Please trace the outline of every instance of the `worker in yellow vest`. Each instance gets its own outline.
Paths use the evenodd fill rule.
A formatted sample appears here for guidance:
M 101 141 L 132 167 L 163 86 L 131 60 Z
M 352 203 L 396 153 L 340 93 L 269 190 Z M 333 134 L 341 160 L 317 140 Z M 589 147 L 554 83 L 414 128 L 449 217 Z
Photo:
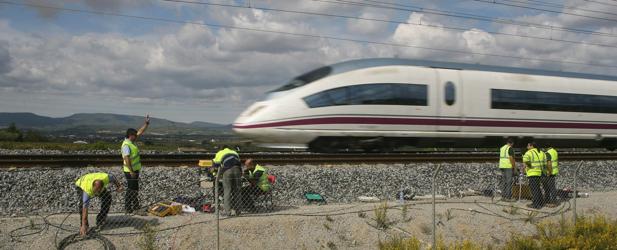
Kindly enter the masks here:
M 512 190 L 513 176 L 518 175 L 514 157 L 514 151 L 512 147 L 514 143 L 513 139 L 509 138 L 506 144 L 500 148 L 500 153 L 499 168 L 501 172 L 501 180 L 502 200 L 507 201 L 513 201 L 512 196 Z
M 149 115 L 147 115 L 145 119 L 144 123 L 140 129 L 136 130 L 132 128 L 127 129 L 125 138 L 122 144 L 121 149 L 123 160 L 123 170 L 127 183 L 127 190 L 125 196 L 125 209 L 127 213 L 132 213 L 136 212 L 140 215 L 145 215 L 147 211 L 140 209 L 139 196 L 139 177 L 142 167 L 140 159 L 139 149 L 136 145 L 136 141 L 145 131 L 149 125 L 150 121 Z
M 545 186 L 547 190 L 546 194 L 546 199 L 548 203 L 547 206 L 550 207 L 554 207 L 558 205 L 558 202 L 556 196 L 556 179 L 559 172 L 558 161 L 558 153 L 554 148 L 547 144 L 548 148 L 546 151 L 547 163 L 547 167 L 545 181 Z
M 96 218 L 96 223 L 97 227 L 101 227 L 104 224 L 112 202 L 112 197 L 107 188 L 110 183 L 114 183 L 116 187 L 116 191 L 121 192 L 122 190 L 122 186 L 118 180 L 109 174 L 100 172 L 101 173 L 91 173 L 83 175 L 75 181 L 75 186 L 78 196 L 79 204 L 78 208 L 80 215 L 80 235 L 86 235 L 89 227 L 88 218 L 88 209 L 91 199 L 95 197 L 99 197 L 101 201 L 101 208 Z
M 213 166 L 217 168 L 217 175 L 219 179 L 222 177 L 223 187 L 223 199 L 224 215 L 229 216 L 236 216 L 240 215 L 241 199 L 241 182 L 242 174 L 240 158 L 238 153 L 227 146 L 224 146 L 223 149 L 217 152 L 213 160 Z
M 529 142 L 527 145 L 527 151 L 523 157 L 523 162 L 525 166 L 525 170 L 524 170 L 529 181 L 529 185 L 532 195 L 532 204 L 528 204 L 527 207 L 538 209 L 542 207 L 543 203 L 543 196 L 541 188 L 542 174 L 543 170 L 546 165 L 546 157 L 543 151 L 538 150 L 537 146 L 535 142 Z

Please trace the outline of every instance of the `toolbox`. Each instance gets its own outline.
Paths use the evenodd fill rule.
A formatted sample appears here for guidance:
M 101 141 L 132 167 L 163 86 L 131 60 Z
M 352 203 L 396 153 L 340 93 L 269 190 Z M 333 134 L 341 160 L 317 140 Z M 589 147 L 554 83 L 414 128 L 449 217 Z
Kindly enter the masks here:
M 156 204 L 149 209 L 149 213 L 157 216 L 162 217 L 173 215 L 176 215 L 182 213 L 182 205 L 180 204 L 174 204 L 170 201 L 166 202 L 160 202 Z

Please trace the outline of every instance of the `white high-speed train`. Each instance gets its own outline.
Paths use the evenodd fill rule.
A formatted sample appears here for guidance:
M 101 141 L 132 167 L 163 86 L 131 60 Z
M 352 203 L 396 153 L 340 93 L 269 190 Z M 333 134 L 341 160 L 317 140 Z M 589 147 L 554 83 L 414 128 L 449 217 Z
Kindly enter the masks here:
M 282 148 L 308 148 L 314 151 L 323 151 L 355 149 L 370 150 L 389 150 L 400 146 L 431 147 L 492 147 L 502 145 L 507 137 L 515 138 L 520 144 L 533 139 L 541 145 L 549 143 L 557 147 L 602 147 L 614 150 L 617 145 L 617 77 L 609 76 L 466 64 L 397 59 L 365 59 L 345 62 L 319 68 L 295 78 L 285 85 L 269 93 L 266 99 L 253 104 L 237 118 L 233 125 L 234 131 L 264 146 Z

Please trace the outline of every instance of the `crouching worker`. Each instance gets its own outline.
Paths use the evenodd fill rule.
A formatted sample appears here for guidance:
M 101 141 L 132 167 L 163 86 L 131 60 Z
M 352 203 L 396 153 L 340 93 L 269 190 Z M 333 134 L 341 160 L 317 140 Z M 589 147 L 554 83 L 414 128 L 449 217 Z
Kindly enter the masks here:
M 122 190 L 122 186 L 118 180 L 109 174 L 100 172 L 101 173 L 92 173 L 86 174 L 77 179 L 75 183 L 79 200 L 80 224 L 80 235 L 86 235 L 89 227 L 88 220 L 88 209 L 91 198 L 100 197 L 101 208 L 96 218 L 96 224 L 98 228 L 104 224 L 112 202 L 112 197 L 107 188 L 111 181 L 116 187 L 116 191 L 121 192 Z
M 271 188 L 271 185 L 268 179 L 268 174 L 266 168 L 257 164 L 251 159 L 247 159 L 244 164 L 246 169 L 245 172 L 246 179 L 249 181 L 250 185 L 243 188 L 243 195 L 248 203 L 246 204 L 249 208 L 253 208 L 255 198 L 257 195 L 269 192 Z

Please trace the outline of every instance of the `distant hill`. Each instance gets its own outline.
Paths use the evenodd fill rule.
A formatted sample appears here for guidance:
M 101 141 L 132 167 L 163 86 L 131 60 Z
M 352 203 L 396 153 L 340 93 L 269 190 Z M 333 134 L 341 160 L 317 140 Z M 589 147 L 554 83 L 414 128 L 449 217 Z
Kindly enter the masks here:
M 0 112 L 0 127 L 5 127 L 14 122 L 19 129 L 32 129 L 50 131 L 57 131 L 81 129 L 94 130 L 120 131 L 130 127 L 137 128 L 143 124 L 144 120 L 144 116 L 138 116 L 102 113 L 82 113 L 76 114 L 66 117 L 57 118 L 42 116 L 31 113 L 10 113 Z M 150 131 L 156 131 L 163 132 L 203 130 L 212 129 L 228 129 L 227 125 L 203 122 L 199 122 L 185 123 L 156 118 L 151 118 Z

